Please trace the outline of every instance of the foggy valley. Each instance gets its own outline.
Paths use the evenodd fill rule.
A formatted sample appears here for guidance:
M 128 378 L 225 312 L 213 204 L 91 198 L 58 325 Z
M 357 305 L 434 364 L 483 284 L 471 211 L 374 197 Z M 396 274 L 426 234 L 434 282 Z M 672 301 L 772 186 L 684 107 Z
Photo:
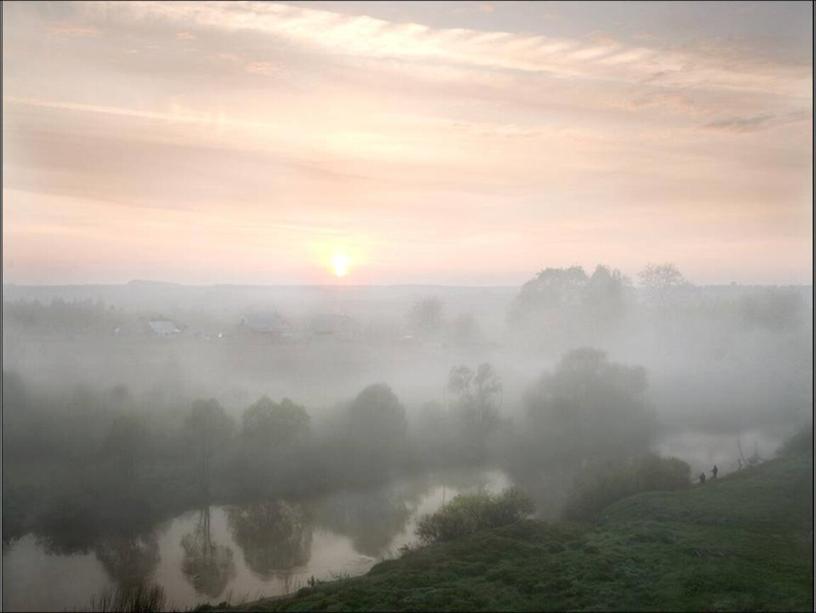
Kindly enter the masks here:
M 433 2 L 326 0 L 174 1 L 3 1 L 2 206 L 2 611 L 183 611 L 813 611 L 813 2 L 648 2 L 441 0 Z
M 109 580 L 122 587 L 152 576 L 178 605 L 191 606 L 208 599 L 280 594 L 339 573 L 357 574 L 415 541 L 416 522 L 459 492 L 498 491 L 514 483 L 534 499 L 537 517 L 554 521 L 567 514 L 582 474 L 652 453 L 686 462 L 686 481 L 716 465 L 723 476 L 772 458 L 787 439 L 811 427 L 812 310 L 811 287 L 697 286 L 686 281 L 673 265 L 659 265 L 632 281 L 615 269 L 546 268 L 521 287 L 232 287 L 133 282 L 122 286 L 4 287 L 4 500 L 3 537 L 7 578 L 36 560 L 66 573 L 48 593 L 39 592 L 37 578 L 25 577 L 26 590 L 6 596 L 9 608 L 81 606 Z M 74 570 L 86 576 L 83 584 L 69 578 Z

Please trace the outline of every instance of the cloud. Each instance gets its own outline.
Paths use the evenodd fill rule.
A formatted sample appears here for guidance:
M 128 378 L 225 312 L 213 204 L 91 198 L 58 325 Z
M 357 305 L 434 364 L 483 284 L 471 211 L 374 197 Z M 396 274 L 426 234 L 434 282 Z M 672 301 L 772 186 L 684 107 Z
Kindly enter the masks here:
M 734 117 L 721 119 L 707 123 L 705 127 L 709 128 L 740 132 L 750 131 L 763 128 L 768 126 L 774 116 L 770 114 L 763 114 L 747 117 Z
M 630 104 L 632 109 L 657 108 L 661 108 L 684 113 L 692 113 L 696 114 L 702 111 L 701 105 L 695 102 L 691 96 L 680 91 L 664 90 L 656 90 L 652 91 L 647 91 L 631 100 Z
M 810 111 L 798 111 L 781 115 L 777 115 L 769 113 L 765 113 L 751 116 L 737 116 L 722 118 L 708 123 L 704 125 L 705 128 L 735 132 L 749 132 L 802 121 L 809 119 L 810 115 Z
M 464 29 L 440 29 L 414 23 L 397 23 L 365 16 L 354 16 L 316 9 L 282 4 L 249 2 L 161 3 L 136 1 L 124 4 L 99 2 L 82 4 L 83 13 L 90 19 L 112 19 L 140 23 L 163 22 L 220 31 L 255 31 L 345 56 L 390 59 L 428 60 L 473 66 L 491 70 L 498 69 L 550 74 L 558 77 L 613 80 L 635 83 L 660 76 L 662 82 L 679 86 L 783 93 L 795 92 L 804 96 L 810 89 L 810 67 L 769 65 L 746 56 L 719 61 L 717 56 L 689 51 L 670 51 L 657 48 L 631 47 L 605 37 L 602 45 L 594 38 L 572 39 Z
M 678 248 L 696 244 L 703 226 L 711 237 L 792 232 L 807 234 L 799 219 L 809 208 L 810 134 L 795 122 L 808 121 L 812 104 L 810 68 L 712 47 L 667 48 L 665 39 L 632 40 L 609 34 L 555 36 L 541 23 L 538 34 L 432 27 L 318 9 L 273 3 L 196 3 L 69 4 L 70 21 L 20 5 L 29 21 L 7 31 L 4 112 L 5 178 L 18 203 L 25 192 L 30 226 L 45 237 L 26 248 L 49 247 L 46 232 L 99 219 L 99 236 L 161 232 L 169 260 L 178 234 L 185 254 L 210 241 L 215 249 L 230 250 L 249 239 L 259 246 L 252 260 L 294 252 L 303 235 L 355 232 L 406 248 L 401 260 L 414 262 L 463 236 L 485 236 L 497 253 L 527 250 L 518 258 L 566 257 L 579 248 L 604 250 L 617 240 L 621 257 L 631 252 L 630 237 L 683 236 Z M 483 268 L 485 249 L 449 253 Z M 290 231 L 298 233 L 297 241 L 279 242 Z M 77 211 L 75 217 L 60 219 L 59 212 Z M 63 35 L 43 36 L 51 25 Z M 479 4 L 466 6 L 471 21 Z M 65 252 L 83 242 L 64 243 Z
M 247 63 L 245 69 L 246 72 L 254 74 L 258 74 L 266 76 L 273 76 L 281 72 L 281 67 L 270 62 L 258 61 Z
M 49 34 L 69 37 L 80 38 L 97 37 L 100 31 L 95 27 L 86 25 L 71 23 L 63 23 L 65 22 L 52 25 L 48 27 Z

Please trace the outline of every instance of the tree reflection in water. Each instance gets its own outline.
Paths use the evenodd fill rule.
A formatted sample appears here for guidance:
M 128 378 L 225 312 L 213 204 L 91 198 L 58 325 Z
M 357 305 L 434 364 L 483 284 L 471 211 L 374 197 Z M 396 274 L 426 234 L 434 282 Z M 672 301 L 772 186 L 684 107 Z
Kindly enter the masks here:
M 370 492 L 342 492 L 333 496 L 326 501 L 320 511 L 320 522 L 334 531 L 344 534 L 351 538 L 354 549 L 361 554 L 375 558 L 387 553 L 388 547 L 394 538 L 404 530 L 413 510 L 405 500 L 393 492 L 383 490 Z
M 432 491 L 438 480 L 426 474 L 403 479 L 386 485 L 366 490 L 347 490 L 338 492 L 325 498 L 319 508 L 317 518 L 320 525 L 349 537 L 355 550 L 361 554 L 374 558 L 397 553 L 392 548 L 399 546 L 393 540 L 407 530 L 411 517 L 417 512 L 420 502 Z M 413 535 L 408 534 L 409 542 Z
M 110 577 L 120 590 L 126 591 L 149 583 L 159 563 L 159 548 L 155 533 L 128 537 L 122 536 L 112 536 L 100 540 L 93 548 L 96 557 Z
M 214 543 L 211 536 L 210 517 L 210 507 L 208 506 L 199 510 L 199 517 L 195 529 L 181 538 L 181 546 L 183 550 L 182 571 L 197 593 L 216 599 L 224 590 L 226 586 L 235 574 L 235 568 L 232 549 L 228 547 Z
M 312 526 L 307 513 L 301 505 L 280 501 L 253 504 L 243 507 L 231 507 L 227 510 L 230 529 L 235 541 L 242 549 L 247 566 L 262 580 L 267 580 L 276 575 L 286 579 L 293 568 L 304 565 L 309 561 L 311 553 L 312 535 Z

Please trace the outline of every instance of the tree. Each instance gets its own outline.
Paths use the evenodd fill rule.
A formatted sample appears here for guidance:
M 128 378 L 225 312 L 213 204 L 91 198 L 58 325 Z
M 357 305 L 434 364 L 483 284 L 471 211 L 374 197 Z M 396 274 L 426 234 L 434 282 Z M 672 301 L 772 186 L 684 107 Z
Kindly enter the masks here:
M 648 384 L 644 368 L 627 366 L 610 362 L 605 353 L 589 348 L 573 350 L 564 355 L 554 371 L 546 374 L 529 390 L 526 399 L 528 433 L 535 439 L 531 442 L 540 460 L 581 465 L 587 461 L 621 458 L 646 452 L 650 446 L 654 430 L 654 413 L 647 403 L 644 396 Z
M 146 453 L 146 449 L 148 439 L 147 430 L 142 420 L 132 414 L 125 414 L 117 417 L 112 423 L 102 448 L 103 453 L 112 460 L 117 469 L 120 478 L 131 485 L 136 476 L 137 464 Z
M 348 407 L 348 428 L 353 440 L 370 449 L 375 448 L 385 450 L 389 449 L 393 445 L 402 445 L 405 441 L 407 430 L 407 422 L 404 408 L 389 386 L 385 384 L 373 384 L 361 391 Z
M 467 345 L 478 341 L 480 336 L 480 332 L 478 324 L 474 316 L 470 313 L 462 313 L 452 322 L 451 331 L 451 337 L 454 342 L 461 345 Z
M 238 470 L 235 480 L 246 489 L 252 491 L 260 490 L 270 492 L 281 485 L 289 479 L 294 468 L 302 466 L 302 458 L 297 457 L 303 449 L 310 432 L 310 417 L 304 408 L 285 397 L 279 404 L 264 395 L 243 412 L 240 438 L 241 444 L 233 468 Z
M 542 344 L 552 348 L 556 347 L 575 346 L 576 339 L 587 339 L 583 342 L 594 342 L 598 335 L 608 332 L 624 317 L 629 280 L 618 270 L 600 264 L 589 277 L 581 266 L 566 268 L 547 268 L 523 285 L 518 295 L 511 304 L 508 313 L 508 323 L 524 333 L 523 341 Z
M 598 265 L 592 275 L 588 280 L 583 292 L 582 303 L 589 316 L 590 320 L 602 325 L 606 325 L 618 320 L 623 315 L 625 308 L 626 292 L 630 285 L 630 280 L 617 269 L 611 269 L 602 265 Z
M 308 435 L 310 428 L 310 418 L 305 408 L 285 398 L 279 403 L 274 402 L 268 396 L 263 396 L 245 411 L 242 418 L 242 439 L 250 446 L 256 449 L 271 449 L 286 446 L 303 441 Z
M 665 305 L 666 301 L 672 292 L 681 287 L 689 285 L 683 276 L 674 264 L 670 263 L 660 264 L 648 264 L 638 275 L 641 285 L 646 292 L 647 299 L 653 304 L 661 306 Z
M 501 380 L 493 368 L 489 363 L 483 363 L 478 366 L 475 376 L 473 380 L 474 386 L 474 394 L 476 403 L 480 410 L 481 415 L 488 409 L 498 408 L 502 387 Z
M 357 397 L 347 405 L 345 413 L 342 418 L 344 422 L 335 443 L 334 450 L 342 456 L 342 463 L 337 463 L 336 467 L 343 472 L 343 478 L 362 481 L 385 478 L 390 470 L 404 461 L 407 453 L 407 421 L 404 407 L 388 385 L 382 384 L 375 384 L 367 387 L 359 393 Z
M 408 315 L 409 323 L 410 327 L 417 333 L 425 335 L 434 335 L 440 331 L 444 323 L 443 312 L 443 306 L 440 300 L 435 297 L 431 297 L 420 301 L 414 304 Z
M 538 273 L 536 277 L 525 283 L 511 305 L 509 313 L 510 322 L 522 322 L 543 310 L 557 310 L 563 307 L 575 307 L 582 303 L 582 291 L 589 279 L 581 266 L 574 266 L 566 269 L 554 268 L 548 268 Z
M 209 484 L 211 459 L 218 448 L 223 446 L 230 440 L 234 427 L 233 421 L 226 413 L 218 401 L 214 399 L 204 400 L 199 399 L 193 402 L 190 413 L 186 421 L 186 429 L 193 445 L 197 449 L 201 471 L 202 485 L 207 492 Z
M 500 402 L 502 387 L 501 379 L 489 363 L 483 363 L 478 366 L 475 372 L 465 365 L 461 365 L 451 369 L 449 376 L 447 390 L 455 396 L 454 405 L 463 408 L 471 410 L 481 417 L 497 409 Z
M 810 314 L 802 293 L 792 288 L 767 288 L 744 296 L 739 300 L 740 317 L 750 326 L 778 332 L 788 330 L 798 330 L 809 321 Z
M 482 459 L 486 450 L 487 439 L 496 429 L 500 422 L 499 412 L 502 390 L 501 379 L 489 363 L 484 363 L 479 365 L 475 371 L 464 365 L 452 368 L 448 381 L 447 390 L 453 397 L 451 405 L 455 419 L 459 422 L 460 432 L 464 440 L 465 452 L 469 459 L 474 460 Z
M 454 395 L 454 406 L 472 412 L 481 420 L 498 410 L 500 404 L 502 388 L 501 379 L 489 363 L 483 363 L 478 366 L 475 372 L 465 365 L 453 367 L 449 375 L 447 390 Z

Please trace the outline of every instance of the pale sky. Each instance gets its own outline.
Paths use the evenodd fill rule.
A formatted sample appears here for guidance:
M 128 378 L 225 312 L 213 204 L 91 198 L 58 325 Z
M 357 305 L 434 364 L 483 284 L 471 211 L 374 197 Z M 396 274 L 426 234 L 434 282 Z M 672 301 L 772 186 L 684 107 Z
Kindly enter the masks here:
M 634 276 L 646 263 L 672 261 L 696 283 L 810 283 L 812 272 L 812 16 L 810 3 L 279 2 L 140 2 L 42 3 L 6 2 L 3 6 L 3 269 L 5 283 L 122 283 L 135 278 L 200 283 L 333 283 L 332 261 L 348 267 L 343 283 L 519 284 L 544 267 L 606 263 Z

